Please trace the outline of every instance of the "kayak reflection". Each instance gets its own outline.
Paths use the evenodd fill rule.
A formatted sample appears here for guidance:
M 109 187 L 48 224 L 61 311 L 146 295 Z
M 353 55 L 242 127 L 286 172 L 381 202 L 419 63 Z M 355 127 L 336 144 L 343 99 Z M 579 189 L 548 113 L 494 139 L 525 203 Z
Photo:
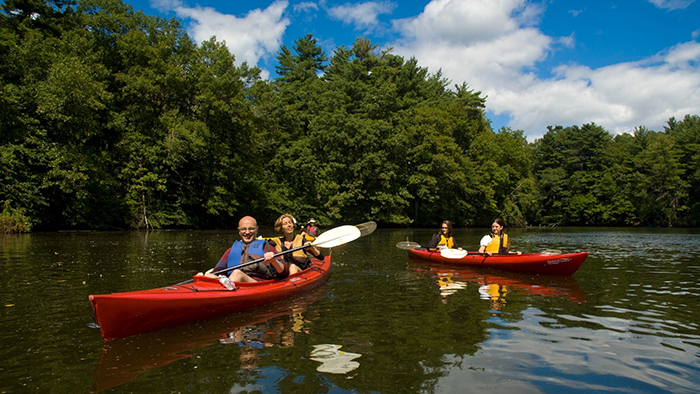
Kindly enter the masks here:
M 546 297 L 560 297 L 579 302 L 586 302 L 586 295 L 574 278 L 568 277 L 511 273 L 493 270 L 446 267 L 440 264 L 434 264 L 424 261 L 408 260 L 412 270 L 430 275 L 435 280 L 445 303 L 447 297 L 459 291 L 468 288 L 467 283 L 477 283 L 480 298 L 491 301 L 492 310 L 500 310 L 505 302 L 507 294 L 512 291 L 525 292 Z
M 121 385 L 133 380 L 146 371 L 164 366 L 176 361 L 192 357 L 196 349 L 219 344 L 240 346 L 240 369 L 250 369 L 258 366 L 258 350 L 268 347 L 293 347 L 296 334 L 308 334 L 310 330 L 310 323 L 316 316 L 306 308 L 326 295 L 327 289 L 325 285 L 306 294 L 253 311 L 218 319 L 184 325 L 144 334 L 104 342 L 99 362 L 95 372 L 95 377 L 91 392 L 97 392 Z

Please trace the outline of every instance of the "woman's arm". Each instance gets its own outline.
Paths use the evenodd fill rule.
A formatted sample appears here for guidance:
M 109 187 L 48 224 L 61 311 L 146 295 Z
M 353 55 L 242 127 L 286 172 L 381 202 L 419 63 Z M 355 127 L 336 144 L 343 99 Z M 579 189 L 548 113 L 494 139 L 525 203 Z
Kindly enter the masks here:
M 439 234 L 435 234 L 427 246 L 428 249 L 435 249 L 437 246 L 439 242 L 440 238 L 440 234 L 438 233 Z

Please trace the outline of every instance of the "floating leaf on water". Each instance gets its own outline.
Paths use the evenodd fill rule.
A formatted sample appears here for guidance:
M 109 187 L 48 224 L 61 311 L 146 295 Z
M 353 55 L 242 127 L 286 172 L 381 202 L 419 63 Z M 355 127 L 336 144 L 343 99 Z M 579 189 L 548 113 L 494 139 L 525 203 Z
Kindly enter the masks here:
M 16 305 L 14 304 L 7 304 L 4 306 L 8 307 L 12 307 Z

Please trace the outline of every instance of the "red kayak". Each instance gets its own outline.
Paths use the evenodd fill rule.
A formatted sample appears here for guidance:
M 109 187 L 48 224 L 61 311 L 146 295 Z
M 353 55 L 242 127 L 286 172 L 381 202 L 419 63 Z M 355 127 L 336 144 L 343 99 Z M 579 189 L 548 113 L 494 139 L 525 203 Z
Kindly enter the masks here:
M 247 340 L 257 337 L 269 345 L 273 344 L 281 346 L 284 341 L 297 334 L 292 326 L 299 323 L 305 329 L 310 329 L 309 322 L 304 320 L 313 318 L 313 314 L 308 314 L 308 307 L 322 298 L 327 290 L 320 286 L 315 289 L 286 300 L 226 317 L 173 327 L 137 336 L 112 340 L 104 343 L 98 364 L 95 371 L 91 392 L 100 392 L 133 380 L 146 371 L 156 369 L 177 361 L 189 358 L 196 354 L 196 349 L 228 342 L 233 338 L 243 337 Z M 271 329 L 267 322 L 274 323 Z
M 466 256 L 456 258 L 443 256 L 440 252 L 432 252 L 425 249 L 408 249 L 409 258 L 424 260 L 457 266 L 470 267 L 490 268 L 512 272 L 549 275 L 570 276 L 574 274 L 588 257 L 589 252 L 557 254 L 529 253 L 518 254 L 495 254 L 491 256 L 470 251 Z
M 174 285 L 148 290 L 89 296 L 96 322 L 100 327 L 103 338 L 109 340 L 157 330 L 194 321 L 210 319 L 241 311 L 261 305 L 279 301 L 310 290 L 322 284 L 327 278 L 330 271 L 331 257 L 327 256 L 324 260 L 313 260 L 310 268 L 281 280 L 271 280 L 252 283 L 235 283 L 239 288 L 229 291 L 217 279 L 196 275 L 191 283 Z

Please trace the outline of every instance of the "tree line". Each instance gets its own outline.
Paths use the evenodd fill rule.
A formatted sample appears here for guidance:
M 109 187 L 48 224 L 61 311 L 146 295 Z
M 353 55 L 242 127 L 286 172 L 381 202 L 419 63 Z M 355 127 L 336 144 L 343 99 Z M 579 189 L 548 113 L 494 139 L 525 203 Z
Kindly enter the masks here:
M 431 74 L 413 58 L 407 60 L 362 38 L 327 55 L 311 35 L 298 38 L 292 47 L 280 47 L 275 80 L 262 80 L 260 68 L 244 63 L 236 67 L 233 54 L 214 37 L 197 46 L 177 20 L 144 15 L 119 0 L 6 0 L 0 13 L 0 227 L 5 232 L 65 229 L 167 228 L 180 227 L 205 228 L 236 227 L 239 216 L 253 214 L 262 223 L 271 223 L 279 214 L 289 212 L 300 218 L 316 217 L 323 226 L 372 220 L 387 226 L 431 226 L 447 218 L 458 226 L 483 226 L 499 215 L 510 225 L 698 226 L 700 217 L 700 116 L 669 119 L 664 130 L 654 131 L 641 126 L 629 134 L 613 135 L 597 124 L 550 128 L 542 138 L 529 144 L 522 131 L 506 128 L 494 131 L 485 115 L 486 97 L 463 82 L 454 85 L 438 71 Z

